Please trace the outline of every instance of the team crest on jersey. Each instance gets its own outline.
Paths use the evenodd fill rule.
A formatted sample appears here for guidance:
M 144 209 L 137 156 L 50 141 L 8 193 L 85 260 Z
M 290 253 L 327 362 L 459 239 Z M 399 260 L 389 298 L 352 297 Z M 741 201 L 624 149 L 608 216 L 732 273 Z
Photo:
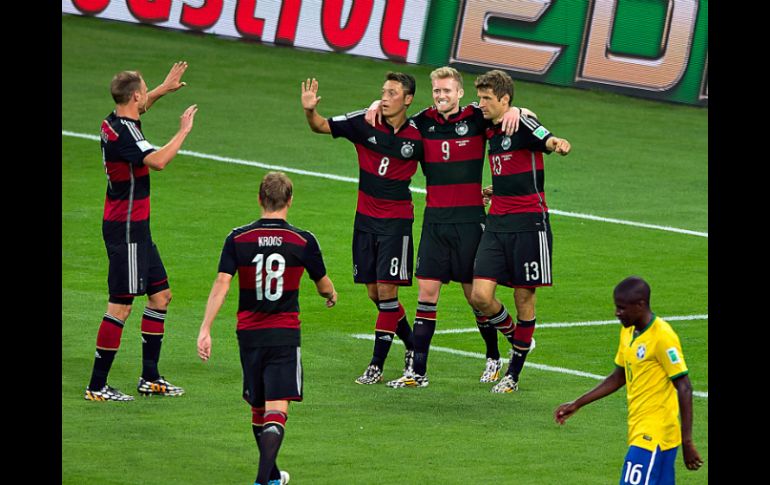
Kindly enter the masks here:
M 428 132 L 435 132 L 435 125 L 433 125 L 428 128 Z
M 646 345 L 643 343 L 637 347 L 636 355 L 639 360 L 643 360 L 646 355 Z
M 504 150 L 508 150 L 511 146 L 511 138 L 508 136 L 504 136 L 502 140 L 501 145 Z
M 410 158 L 414 153 L 414 144 L 410 142 L 403 142 L 400 152 L 403 158 Z
M 469 129 L 467 125 L 463 120 L 463 122 L 459 122 L 455 127 L 455 131 L 459 136 L 463 136 L 467 134 L 469 130 Z

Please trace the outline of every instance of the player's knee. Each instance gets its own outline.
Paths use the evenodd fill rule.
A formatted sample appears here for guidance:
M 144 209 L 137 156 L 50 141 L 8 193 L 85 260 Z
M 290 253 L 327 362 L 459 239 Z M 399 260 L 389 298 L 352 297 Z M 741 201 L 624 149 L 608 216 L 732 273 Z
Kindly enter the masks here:
M 160 292 L 153 294 L 148 299 L 151 306 L 153 308 L 161 310 L 166 310 L 169 305 L 172 298 L 171 290 L 167 289 Z
M 492 298 L 485 292 L 475 289 L 471 292 L 470 301 L 471 305 L 475 308 L 483 312 L 484 312 L 491 306 L 492 302 Z

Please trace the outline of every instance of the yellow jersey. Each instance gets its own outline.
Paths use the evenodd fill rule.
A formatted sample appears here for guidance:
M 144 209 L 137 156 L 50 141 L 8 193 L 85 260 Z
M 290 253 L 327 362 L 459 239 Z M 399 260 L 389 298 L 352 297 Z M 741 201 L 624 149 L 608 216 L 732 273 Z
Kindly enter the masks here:
M 640 334 L 634 336 L 635 327 L 621 328 L 619 346 L 614 363 L 625 370 L 628 407 L 628 446 L 636 446 L 652 451 L 658 446 L 663 451 L 679 446 L 681 442 L 681 432 L 679 420 L 679 407 L 676 389 L 671 381 L 689 373 L 682 353 L 680 341 L 670 324 L 653 314 L 652 320 Z

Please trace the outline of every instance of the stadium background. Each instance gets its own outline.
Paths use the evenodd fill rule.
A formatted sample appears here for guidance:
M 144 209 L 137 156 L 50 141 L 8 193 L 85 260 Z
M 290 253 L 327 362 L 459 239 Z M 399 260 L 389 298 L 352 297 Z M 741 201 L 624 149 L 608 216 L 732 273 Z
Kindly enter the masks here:
M 256 184 L 267 169 L 258 163 L 332 175 L 335 179 L 289 171 L 298 189 L 290 221 L 317 234 L 341 298 L 339 307 L 327 312 L 305 281 L 302 298 L 307 400 L 291 409 L 287 438 L 278 463 L 292 473 L 293 483 L 461 483 L 472 480 L 493 483 L 595 483 L 616 482 L 625 448 L 625 397 L 622 391 L 584 410 L 562 429 L 552 423 L 554 406 L 577 395 L 610 371 L 617 335 L 610 297 L 612 285 L 631 272 L 645 276 L 653 286 L 653 306 L 660 315 L 689 318 L 672 322 L 682 338 L 695 389 L 695 439 L 703 456 L 708 460 L 707 109 L 642 100 L 612 93 L 518 82 L 515 104 L 531 107 L 554 133 L 570 139 L 575 150 L 568 158 L 547 160 L 548 204 L 555 209 L 554 287 L 538 294 L 540 323 L 566 322 L 582 326 L 542 326 L 536 333 L 538 345 L 523 376 L 522 391 L 513 396 L 492 396 L 476 380 L 482 366 L 481 342 L 476 332 L 437 334 L 430 362 L 431 387 L 413 392 L 355 386 L 351 381 L 367 361 L 371 343 L 352 336 L 371 332 L 374 310 L 350 279 L 350 231 L 355 203 L 355 158 L 350 144 L 309 133 L 299 103 L 299 82 L 310 75 L 320 79 L 321 113 L 330 116 L 365 106 L 378 95 L 385 70 L 404 70 L 416 76 L 419 87 L 412 113 L 431 103 L 427 86 L 430 67 L 347 55 L 354 49 L 318 52 L 169 31 L 99 19 L 125 2 L 77 1 L 78 6 L 107 7 L 93 19 L 62 14 L 62 483 L 248 483 L 256 467 L 247 406 L 239 401 L 239 369 L 233 329 L 234 297 L 225 305 L 214 327 L 214 360 L 202 365 L 194 355 L 195 338 L 222 241 L 229 230 L 256 217 Z M 151 87 L 160 82 L 174 60 L 190 61 L 187 88 L 160 101 L 144 118 L 146 136 L 161 145 L 174 133 L 183 108 L 197 102 L 201 110 L 185 149 L 165 172 L 153 174 L 153 231 L 169 270 L 174 295 L 160 370 L 189 390 L 181 400 L 142 400 L 127 406 L 89 406 L 81 399 L 93 356 L 93 341 L 105 301 L 106 260 L 99 233 L 105 183 L 96 138 L 99 123 L 112 106 L 107 87 L 112 74 L 123 69 L 140 68 Z M 141 299 L 127 326 L 110 382 L 130 392 L 139 371 L 138 315 Z M 697 30 L 684 80 L 666 96 L 681 103 L 702 102 L 706 53 L 702 30 Z M 457 21 L 436 22 L 438 2 L 423 2 L 425 21 L 412 38 L 404 56 L 429 64 L 443 64 L 429 46 L 412 53 L 413 42 L 447 38 L 436 33 Z M 456 284 L 444 289 L 439 309 L 439 330 L 466 330 L 473 324 Z M 359 48 L 380 46 L 384 2 L 373 2 L 373 42 L 359 42 Z M 677 459 L 679 483 L 706 483 L 708 469 L 688 473 Z M 421 223 L 423 178 L 415 175 L 415 237 Z M 402 347 L 394 346 L 385 376 L 397 375 Z M 180 18 L 185 2 L 168 2 L 170 23 Z M 409 313 L 414 312 L 416 289 L 404 290 L 402 300 Z M 482 67 L 461 62 L 467 86 Z M 662 2 L 620 2 L 629 13 Z M 278 15 L 265 17 L 264 36 L 277 31 Z M 562 9 L 585 2 L 554 2 L 541 19 Z M 457 18 L 464 1 L 440 3 Z M 320 2 L 305 2 L 301 12 L 320 11 Z M 707 2 L 699 3 L 697 25 L 704 21 Z M 684 89 L 685 80 L 695 78 L 694 89 Z M 351 2 L 324 2 L 340 4 L 342 16 Z M 395 41 L 388 52 L 404 52 Z M 674 99 L 676 91 L 689 93 L 685 99 Z M 270 4 L 258 0 L 256 13 Z M 476 99 L 471 88 L 462 101 Z M 75 5 L 63 0 L 62 12 Z M 533 78 L 511 70 L 515 78 Z

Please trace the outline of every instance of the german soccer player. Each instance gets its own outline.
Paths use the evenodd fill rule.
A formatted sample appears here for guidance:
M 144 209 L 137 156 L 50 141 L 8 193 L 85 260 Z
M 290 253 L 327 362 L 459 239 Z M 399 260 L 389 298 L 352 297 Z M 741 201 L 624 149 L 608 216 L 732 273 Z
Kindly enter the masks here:
M 704 464 L 692 439 L 692 388 L 679 337 L 668 323 L 654 314 L 650 307 L 650 286 L 644 279 L 633 276 L 622 280 L 614 289 L 615 314 L 622 324 L 617 352 L 614 361 L 616 366 L 613 372 L 594 388 L 573 401 L 558 406 L 554 413 L 555 422 L 562 424 L 582 407 L 615 392 L 626 384 L 628 405 L 628 450 L 621 473 L 620 484 L 638 484 L 644 476 L 646 485 L 675 484 L 674 464 L 678 446 L 682 445 L 684 462 L 687 469 L 696 471 Z
M 233 276 L 237 271 L 239 283 L 239 304 L 237 318 L 237 334 L 243 373 L 243 397 L 251 406 L 253 431 L 259 451 L 259 467 L 255 484 L 280 485 L 288 483 L 288 473 L 279 470 L 275 461 L 283 439 L 289 401 L 303 401 L 303 377 L 300 349 L 299 288 L 302 275 L 305 270 L 315 283 L 319 295 L 326 299 L 326 306 L 330 308 L 337 303 L 337 294 L 326 270 L 319 245 L 314 235 L 287 223 L 287 215 L 292 203 L 293 186 L 289 178 L 281 172 L 270 172 L 263 178 L 259 190 L 259 202 L 262 214 L 259 220 L 233 230 L 226 238 L 219 262 L 219 271 L 209 296 L 197 343 L 198 356 L 205 362 L 211 357 L 211 327 L 226 298 Z
M 519 375 L 527 355 L 532 348 L 535 325 L 535 289 L 540 286 L 551 286 L 551 258 L 552 236 L 544 189 L 544 174 L 543 153 L 555 152 L 565 156 L 571 150 L 568 140 L 555 137 L 533 117 L 522 116 L 519 129 L 512 137 L 503 133 L 500 121 L 513 99 L 513 79 L 501 70 L 492 70 L 478 77 L 475 82 L 480 106 L 485 119 L 492 120 L 494 125 L 486 130 L 490 165 L 494 189 L 484 231 L 476 255 L 471 300 L 472 304 L 488 318 L 489 323 L 503 333 L 512 346 L 510 363 L 505 375 L 490 391 L 497 393 L 506 393 L 518 390 Z M 494 295 L 498 284 L 513 287 L 518 320 L 514 323 L 506 308 Z
M 321 98 L 317 96 L 318 82 L 314 78 L 302 83 L 302 103 L 309 126 L 315 132 L 345 138 L 355 144 L 359 162 L 359 186 L 353 238 L 353 282 L 366 285 L 368 297 L 378 306 L 373 354 L 369 365 L 356 382 L 367 385 L 382 381 L 383 367 L 391 346 L 394 333 L 400 337 L 406 347 L 404 373 L 411 372 L 413 361 L 413 336 L 402 305 L 398 302 L 398 287 L 412 285 L 413 253 L 412 227 L 414 214 L 409 184 L 417 168 L 417 163 L 423 156 L 422 138 L 415 124 L 407 119 L 406 113 L 415 93 L 415 80 L 411 75 L 388 71 L 382 89 L 381 100 L 385 122 L 372 127 L 365 122 L 366 109 L 326 119 L 318 113 L 317 106 Z
M 124 71 L 115 75 L 111 82 L 111 93 L 117 107 L 101 124 L 101 144 L 104 167 L 107 177 L 107 189 L 102 227 L 102 231 L 109 261 L 108 285 L 109 289 L 109 302 L 97 335 L 95 360 L 90 381 L 85 391 L 85 399 L 95 401 L 131 401 L 133 397 L 107 385 L 107 377 L 120 344 L 124 324 L 131 312 L 134 296 L 147 294 L 148 300 L 141 322 L 143 366 L 137 389 L 143 395 L 157 395 L 176 396 L 184 394 L 183 389 L 170 383 L 158 373 L 158 364 L 164 332 L 166 315 L 171 296 L 167 275 L 156 246 L 152 240 L 149 223 L 150 211 L 150 186 L 149 169 L 163 170 L 177 153 L 192 128 L 197 105 L 189 106 L 181 116 L 179 129 L 169 142 L 160 149 L 154 148 L 143 136 L 139 119 L 161 96 L 187 85 L 180 80 L 189 65 L 185 62 L 177 62 L 172 67 L 163 83 L 148 93 L 145 81 L 139 71 Z
M 436 327 L 438 302 L 442 285 L 454 281 L 459 282 L 469 303 L 472 289 L 474 256 L 484 228 L 485 215 L 481 185 L 486 143 L 485 130 L 492 123 L 486 119 L 476 103 L 460 107 L 459 101 L 464 95 L 462 76 L 456 69 L 444 66 L 430 73 L 434 105 L 412 117 L 423 138 L 424 158 L 421 163 L 426 180 L 427 193 L 423 224 L 416 265 L 416 276 L 419 288 L 416 316 L 414 322 L 414 371 L 386 384 L 394 388 L 428 386 L 427 363 L 430 343 Z M 484 315 L 471 306 L 475 320 L 485 344 L 487 361 L 479 382 L 494 382 L 498 380 L 502 366 L 496 329 L 488 324 Z M 510 107 L 502 117 L 503 130 L 509 135 L 515 132 L 519 122 L 520 108 Z M 381 112 L 378 101 L 374 101 L 367 113 L 367 121 L 373 125 Z M 531 116 L 535 116 L 529 110 L 525 110 Z

